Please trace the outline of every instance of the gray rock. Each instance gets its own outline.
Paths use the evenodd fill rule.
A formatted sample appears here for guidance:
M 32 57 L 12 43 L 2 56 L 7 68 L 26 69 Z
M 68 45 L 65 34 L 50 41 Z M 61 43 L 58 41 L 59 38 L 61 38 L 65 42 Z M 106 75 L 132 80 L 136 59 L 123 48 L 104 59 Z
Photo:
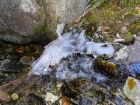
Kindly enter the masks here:
M 115 59 L 118 60 L 123 60 L 123 62 L 127 65 L 129 65 L 131 63 L 140 61 L 140 46 L 139 48 L 140 44 L 140 41 L 135 41 L 135 43 L 133 45 L 125 46 L 122 48 L 117 52 L 116 51 L 116 55 L 117 55 Z
M 47 44 L 55 38 L 56 38 L 56 31 L 55 33 L 56 26 L 58 23 L 59 22 L 64 22 L 68 24 L 72 22 L 82 14 L 87 5 L 90 0 L 43 0 L 13 0 L 15 1 L 9 0 L 0 0 L 0 39 L 3 40 L 17 43 L 22 44 L 34 41 L 35 42 L 39 42 L 42 44 Z
M 129 99 L 133 102 L 134 102 L 135 105 L 139 105 L 140 103 L 140 84 L 138 80 L 134 78 L 130 77 L 127 78 L 129 79 L 127 79 L 125 84 L 123 88 L 124 93 L 127 97 Z
M 18 61 L 14 61 L 9 59 L 4 60 L 1 64 L 0 69 L 0 71 L 10 73 L 17 73 L 21 71 L 21 65 Z
M 47 24 L 50 30 L 53 31 L 55 29 L 56 25 L 59 21 L 59 23 L 64 23 L 68 24 L 71 23 L 81 15 L 84 11 L 88 4 L 90 0 L 47 0 L 47 13 L 49 16 L 47 19 L 47 23 L 49 24 Z
M 41 34 L 46 31 L 46 17 L 45 12 L 46 14 L 45 5 L 45 1 L 43 0 L 13 0 L 15 1 L 9 0 L 0 0 L 0 39 L 7 41 L 9 41 L 21 44 L 22 43 L 26 43 L 31 41 L 37 37 L 37 33 L 39 33 Z

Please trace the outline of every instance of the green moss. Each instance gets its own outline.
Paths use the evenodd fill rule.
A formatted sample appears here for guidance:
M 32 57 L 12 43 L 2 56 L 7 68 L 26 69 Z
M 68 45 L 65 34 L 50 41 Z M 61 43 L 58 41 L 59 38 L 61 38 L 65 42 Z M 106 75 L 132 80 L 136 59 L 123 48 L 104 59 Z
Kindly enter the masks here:
M 122 7 L 133 7 L 140 4 L 140 0 L 123 0 L 121 3 Z
M 87 32 L 87 35 L 91 37 L 93 37 L 94 33 L 93 35 L 93 32 Z
M 47 31 L 47 29 L 45 25 L 40 27 L 39 27 L 35 29 L 35 32 L 38 33 L 46 33 Z
M 98 20 L 98 16 L 94 14 L 92 15 L 92 19 L 97 20 Z
M 86 18 L 83 23 L 84 25 L 88 24 L 88 20 Z

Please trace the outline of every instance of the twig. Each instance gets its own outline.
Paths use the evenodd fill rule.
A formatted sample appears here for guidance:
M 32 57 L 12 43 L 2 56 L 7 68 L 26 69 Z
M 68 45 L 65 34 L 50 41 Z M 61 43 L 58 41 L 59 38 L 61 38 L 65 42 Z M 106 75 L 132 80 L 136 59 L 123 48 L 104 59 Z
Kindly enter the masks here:
M 100 0 L 100 1 L 96 3 L 94 7 L 93 7 L 88 10 L 88 9 L 91 5 L 91 4 L 86 7 L 86 9 L 85 9 L 83 14 L 75 20 L 75 22 L 79 22 L 82 17 L 83 17 L 88 13 L 99 6 L 102 0 Z

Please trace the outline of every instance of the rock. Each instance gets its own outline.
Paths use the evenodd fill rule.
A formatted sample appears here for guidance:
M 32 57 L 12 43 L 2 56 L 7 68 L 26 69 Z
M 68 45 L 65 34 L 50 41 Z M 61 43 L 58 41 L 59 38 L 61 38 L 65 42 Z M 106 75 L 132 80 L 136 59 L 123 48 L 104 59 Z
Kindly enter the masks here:
M 46 14 L 45 5 L 45 0 L 29 0 L 31 1 L 25 0 L 17 0 L 13 1 L 5 0 L 1 0 L 0 3 L 0 24 L 0 39 L 7 41 L 18 43 L 20 44 L 29 42 L 35 40 L 37 36 L 38 37 L 37 33 L 40 33 L 39 37 L 40 36 L 45 32 L 46 32 L 46 24 L 45 19 L 46 21 L 45 12 Z
M 105 74 L 109 75 L 109 74 L 114 76 L 118 75 L 118 67 L 115 63 L 104 60 L 99 57 L 97 57 L 94 61 L 94 67 L 95 71 L 101 72 Z
M 32 42 L 38 42 L 42 44 L 48 44 L 48 42 L 53 40 L 56 36 L 55 28 L 58 23 L 62 22 L 68 24 L 72 22 L 82 14 L 90 0 L 69 0 L 71 1 L 63 0 L 29 0 L 31 1 L 25 0 L 17 0 L 13 1 L 5 0 L 0 0 L 0 39 L 3 40 L 12 42 L 16 43 L 21 44 Z
M 13 61 L 9 59 L 4 60 L 1 64 L 0 69 L 0 71 L 6 72 L 9 72 L 16 73 L 21 71 L 21 64 L 17 61 Z
M 0 88 L 0 102 L 9 102 L 11 98 L 10 97 L 6 91 L 4 89 Z
M 48 92 L 47 93 L 45 96 L 45 100 L 48 102 L 54 103 L 54 102 L 58 100 L 59 97 L 58 96 Z
M 48 26 L 51 31 L 55 31 L 54 30 L 58 21 L 60 23 L 64 23 L 68 24 L 71 23 L 79 17 L 83 12 L 87 6 L 90 0 L 58 0 L 60 1 L 56 0 L 47 0 L 47 14 L 50 15 L 47 19 Z
M 125 46 L 122 48 L 117 52 L 116 53 L 117 56 L 114 58 L 117 60 L 123 60 L 124 64 L 129 65 L 131 63 L 140 61 L 140 50 L 139 45 L 140 47 L 140 42 L 139 41 L 135 41 L 133 45 Z
M 11 96 L 13 100 L 16 100 L 20 97 L 15 93 L 13 93 Z
M 45 100 L 41 97 L 33 93 L 30 93 L 28 96 L 28 104 L 31 105 L 31 104 L 38 105 L 38 104 L 41 105 L 46 105 L 45 102 Z
M 23 64 L 27 64 L 27 65 L 31 64 L 31 61 L 33 61 L 33 58 L 29 56 L 23 56 L 20 60 L 19 62 Z
M 129 99 L 133 102 L 134 102 L 135 105 L 139 105 L 140 103 L 140 84 L 138 80 L 134 78 L 130 77 L 128 77 L 125 84 L 123 88 L 124 93 L 127 97 Z
M 92 104 L 91 100 L 90 100 L 86 98 L 83 98 L 83 96 L 80 100 L 79 104 L 82 105 L 92 105 Z
M 61 92 L 63 96 L 64 97 L 68 99 L 70 101 L 76 104 L 80 103 L 79 102 L 79 97 L 80 97 L 77 92 L 76 92 L 72 90 L 71 89 L 67 84 L 63 84 L 61 88 Z

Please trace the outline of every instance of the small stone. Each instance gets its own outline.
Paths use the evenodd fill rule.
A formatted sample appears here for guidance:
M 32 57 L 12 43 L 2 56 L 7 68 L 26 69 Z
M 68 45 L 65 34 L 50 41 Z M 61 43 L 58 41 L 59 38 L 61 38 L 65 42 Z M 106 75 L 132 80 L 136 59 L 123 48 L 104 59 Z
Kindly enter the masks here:
M 19 53 L 23 53 L 24 51 L 24 47 L 19 47 L 16 51 Z
M 129 99 L 133 102 L 134 102 L 135 105 L 139 105 L 140 103 L 140 84 L 138 80 L 132 77 L 128 77 L 125 84 L 123 88 L 124 93 L 128 99 Z
M 51 101 L 49 102 L 53 103 L 57 100 L 58 100 L 59 97 L 51 93 L 47 92 L 46 96 L 45 94 L 45 100 L 47 101 Z
M 121 33 L 127 33 L 128 31 L 127 27 L 125 26 L 124 25 L 121 29 Z
M 20 59 L 20 63 L 25 64 L 31 64 L 29 63 L 33 60 L 32 57 L 28 56 L 24 56 Z
M 70 105 L 70 102 L 68 100 L 64 100 L 62 104 L 63 105 Z
M 11 96 L 13 100 L 16 100 L 20 97 L 15 93 L 13 93 Z

